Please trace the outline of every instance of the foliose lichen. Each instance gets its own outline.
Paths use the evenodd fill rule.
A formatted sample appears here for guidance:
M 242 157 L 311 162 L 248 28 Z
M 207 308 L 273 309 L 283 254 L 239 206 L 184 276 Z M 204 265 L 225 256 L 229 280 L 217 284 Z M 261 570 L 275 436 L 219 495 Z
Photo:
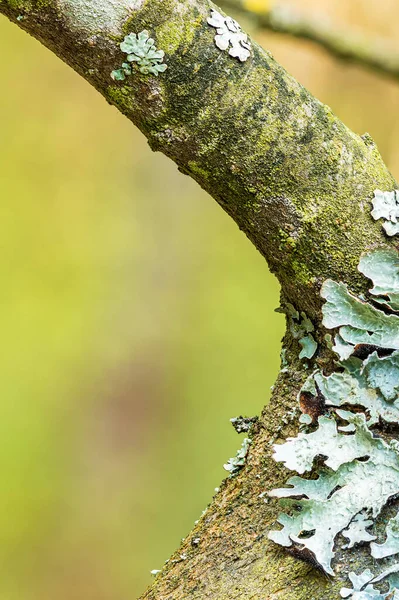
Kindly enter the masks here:
M 280 514 L 278 521 L 284 528 L 269 533 L 269 539 L 285 547 L 295 546 L 301 551 L 309 553 L 327 574 L 334 575 L 332 564 L 337 549 L 345 551 L 359 544 L 368 547 L 371 555 L 370 564 L 375 564 L 375 560 L 388 560 L 389 567 L 375 577 L 369 569 L 359 575 L 349 574 L 353 587 L 341 589 L 341 597 L 354 600 L 385 599 L 399 599 L 399 563 L 391 564 L 389 558 L 399 554 L 399 514 L 382 519 L 386 529 L 382 539 L 375 522 L 391 499 L 399 494 L 399 442 L 394 434 L 384 435 L 383 423 L 399 427 L 399 254 L 394 250 L 379 249 L 361 257 L 359 270 L 373 282 L 369 298 L 357 297 L 343 284 L 328 280 L 322 285 L 321 295 L 326 301 L 323 307 L 323 325 L 335 333 L 326 340 L 339 357 L 335 373 L 325 374 L 318 368 L 308 378 L 298 395 L 316 398 L 321 409 L 316 420 L 305 413 L 301 418 L 302 427 L 298 435 L 274 447 L 274 459 L 300 475 L 313 474 L 311 479 L 295 476 L 288 480 L 289 487 L 271 491 L 269 495 L 283 499 L 291 514 Z M 378 590 L 374 585 L 389 579 L 390 592 Z M 295 328 L 301 322 L 299 314 L 291 311 L 291 318 Z
M 223 465 L 224 469 L 230 473 L 230 477 L 235 475 L 242 469 L 245 464 L 251 442 L 251 438 L 244 438 L 241 448 L 237 452 L 235 457 L 229 458 L 227 462 Z
M 218 48 L 223 51 L 228 51 L 229 55 L 237 59 L 242 62 L 244 62 L 251 56 L 251 46 L 247 34 L 243 33 L 239 24 L 235 20 L 230 17 L 224 17 L 217 11 L 212 8 L 211 15 L 207 21 L 209 25 L 217 29 L 217 34 L 215 37 L 215 43 Z
M 349 549 L 353 547 L 357 544 L 364 542 L 370 542 L 376 539 L 376 535 L 372 535 L 366 530 L 373 525 L 373 520 L 368 518 L 364 513 L 359 513 L 352 521 L 347 529 L 342 531 L 342 535 L 348 540 L 348 544 L 342 547 Z
M 312 334 L 314 331 L 314 325 L 304 312 L 299 313 L 291 304 L 287 304 L 286 311 L 281 311 L 286 312 L 289 320 L 289 327 L 292 337 L 297 340 L 301 347 L 302 348 L 299 354 L 299 359 L 311 359 L 316 352 L 318 346 Z
M 393 236 L 399 233 L 399 224 L 398 220 L 399 216 L 399 190 L 394 190 L 390 192 L 383 192 L 377 189 L 374 193 L 374 197 L 372 201 L 373 207 L 371 214 L 375 220 L 379 220 L 381 218 L 384 220 L 383 227 L 388 236 Z
M 351 600 L 374 600 L 378 599 L 383 600 L 399 600 L 399 592 L 395 585 L 394 580 L 390 576 L 397 571 L 398 567 L 396 564 L 393 568 L 388 569 L 376 578 L 368 568 L 359 575 L 352 572 L 349 574 L 349 578 L 353 586 L 352 588 L 342 588 L 340 594 L 342 598 L 351 598 Z M 373 584 L 388 579 L 390 586 L 389 592 L 385 594 L 376 589 Z
M 162 73 L 167 69 L 167 65 L 163 62 L 165 54 L 163 50 L 157 50 L 154 39 L 150 38 L 148 31 L 144 30 L 138 34 L 132 33 L 128 34 L 120 44 L 120 48 L 127 56 L 127 62 L 122 63 L 122 68 L 112 71 L 111 76 L 115 81 L 123 81 L 128 76 L 132 75 L 133 70 L 132 65 L 136 63 L 140 72 L 146 75 L 151 74 L 157 76 Z

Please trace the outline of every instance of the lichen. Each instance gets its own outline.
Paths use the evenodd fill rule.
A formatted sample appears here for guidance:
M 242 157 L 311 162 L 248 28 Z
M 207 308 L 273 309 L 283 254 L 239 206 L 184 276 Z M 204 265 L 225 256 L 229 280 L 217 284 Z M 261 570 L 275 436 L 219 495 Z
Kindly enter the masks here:
M 386 529 L 386 538 L 385 542 L 381 544 L 375 543 L 371 544 L 371 553 L 374 558 L 379 559 L 394 555 L 399 552 L 399 513 L 389 520 Z
M 348 544 L 342 547 L 349 549 L 353 547 L 357 544 L 364 542 L 369 542 L 375 540 L 376 536 L 369 533 L 367 529 L 373 525 L 373 520 L 368 518 L 364 513 L 359 513 L 353 520 L 350 524 L 348 528 L 342 531 L 342 535 L 348 540 Z
M 362 406 L 368 417 L 368 425 L 374 425 L 381 419 L 387 423 L 399 423 L 399 417 L 399 354 L 396 350 L 390 356 L 380 358 L 376 352 L 371 353 L 364 362 L 359 359 L 354 358 L 344 363 L 344 370 L 327 376 L 318 371 L 311 375 L 309 380 L 313 379 L 327 406 L 341 406 L 345 405 Z
M 399 262 L 398 253 L 392 249 L 385 249 L 370 253 L 362 257 L 359 264 L 359 271 L 373 281 L 374 286 L 369 291 L 374 296 L 376 301 L 387 306 L 393 310 L 399 310 Z M 384 298 L 386 295 L 389 299 Z
M 231 477 L 235 475 L 242 469 L 245 464 L 247 456 L 251 442 L 251 438 L 244 438 L 241 448 L 237 451 L 236 456 L 229 459 L 223 466 L 225 470 L 229 472 Z
M 378 576 L 374 576 L 370 569 L 365 569 L 360 575 L 356 575 L 353 571 L 349 574 L 349 578 L 354 588 L 342 588 L 340 594 L 342 598 L 350 598 L 353 600 L 371 600 L 375 599 L 388 600 L 399 600 L 399 589 L 396 575 L 399 571 L 399 564 L 393 564 Z M 386 593 L 381 593 L 373 585 L 380 582 L 388 578 L 389 586 L 389 591 Z
M 115 81 L 121 81 L 125 80 L 126 76 L 132 75 L 132 64 L 136 64 L 140 73 L 147 75 L 151 74 L 157 76 L 162 73 L 167 69 L 167 65 L 163 62 L 165 54 L 163 50 L 157 50 L 154 39 L 150 38 L 148 31 L 144 30 L 138 34 L 132 33 L 126 35 L 120 46 L 121 51 L 127 55 L 127 62 L 122 63 L 122 68 L 112 71 L 111 76 Z
M 339 546 L 342 552 L 358 544 L 367 545 L 374 560 L 399 554 L 399 513 L 388 520 L 384 519 L 386 540 L 379 539 L 381 528 L 376 529 L 376 520 L 391 499 L 399 493 L 399 442 L 393 437 L 374 433 L 382 421 L 399 426 L 399 256 L 396 251 L 380 249 L 365 255 L 360 259 L 359 270 L 373 282 L 369 297 L 357 297 L 343 284 L 328 280 L 322 286 L 321 295 L 326 301 L 323 307 L 323 326 L 336 330 L 334 344 L 330 333 L 328 344 L 338 355 L 337 370 L 328 376 L 318 368 L 309 376 L 298 395 L 317 398 L 321 413 L 315 422 L 313 418 L 301 419 L 302 429 L 297 436 L 274 446 L 274 459 L 300 475 L 313 472 L 312 480 L 296 476 L 287 480 L 290 487 L 273 490 L 271 496 L 284 499 L 292 514 L 280 514 L 278 521 L 284 528 L 269 533 L 270 539 L 286 548 L 295 545 L 302 551 L 309 552 L 326 573 L 333 575 L 332 561 Z M 399 570 L 399 565 L 393 565 L 375 577 L 368 569 L 360 575 L 349 574 L 353 587 L 341 589 L 341 597 L 360 600 L 397 598 L 399 593 L 392 581 L 389 593 L 382 592 L 374 586 Z M 289 307 L 292 334 L 296 336 L 300 315 L 293 307 Z M 344 544 L 339 540 L 339 533 L 348 541 Z M 342 408 L 355 407 L 350 411 Z
M 314 355 L 316 351 L 318 346 L 315 340 L 311 334 L 309 334 L 299 339 L 299 344 L 301 345 L 302 349 L 299 355 L 299 359 L 311 359 Z
M 377 598 L 384 598 L 385 596 L 381 595 L 379 591 L 375 589 L 371 582 L 374 577 L 373 573 L 368 569 L 358 576 L 352 572 L 349 574 L 349 578 L 353 586 L 352 588 L 341 588 L 341 598 L 351 598 L 354 600 L 369 600 Z
M 275 461 L 284 462 L 286 467 L 301 474 L 312 469 L 315 459 L 320 456 L 325 456 L 324 467 L 317 480 L 289 480 L 289 484 L 294 487 L 275 490 L 270 495 L 282 498 L 288 498 L 301 496 L 305 499 L 295 501 L 295 507 L 300 510 L 292 516 L 280 515 L 279 522 L 284 526 L 282 530 L 271 532 L 269 538 L 284 546 L 292 546 L 294 542 L 310 550 L 323 570 L 330 575 L 334 574 L 330 561 L 336 556 L 333 549 L 336 536 L 350 525 L 352 520 L 362 511 L 369 511 L 375 520 L 390 498 L 399 492 L 399 454 L 397 441 L 387 443 L 373 435 L 369 429 L 363 414 L 355 414 L 348 411 L 336 410 L 336 416 L 320 417 L 318 430 L 308 434 L 300 433 L 297 438 L 291 438 L 284 444 L 275 446 Z M 339 432 L 336 417 L 354 427 L 354 431 Z
M 244 62 L 251 56 L 251 45 L 246 34 L 243 33 L 239 24 L 235 20 L 230 17 L 223 17 L 220 13 L 213 9 L 212 8 L 211 15 L 208 19 L 208 24 L 217 29 L 217 34 L 215 37 L 215 43 L 218 48 L 223 51 L 228 51 L 228 54 L 242 62 Z
M 383 192 L 377 189 L 374 193 L 374 197 L 372 201 L 373 207 L 371 214 L 375 220 L 384 219 L 383 227 L 388 236 L 393 236 L 399 233 L 399 190 L 394 190 L 390 192 Z
M 387 349 L 399 349 L 399 315 L 393 314 L 388 315 L 384 312 L 376 308 L 370 303 L 364 301 L 351 294 L 345 284 L 328 280 L 323 284 L 321 295 L 326 301 L 323 307 L 323 323 L 327 328 L 332 329 L 339 327 L 339 334 L 343 341 L 352 346 L 352 354 L 357 344 L 365 344 Z
M 318 345 L 312 334 L 315 328 L 311 321 L 303 310 L 300 314 L 291 304 L 288 304 L 286 310 L 289 321 L 289 328 L 293 338 L 297 340 L 302 349 L 299 354 L 299 359 L 310 359 L 313 357 L 317 350 Z

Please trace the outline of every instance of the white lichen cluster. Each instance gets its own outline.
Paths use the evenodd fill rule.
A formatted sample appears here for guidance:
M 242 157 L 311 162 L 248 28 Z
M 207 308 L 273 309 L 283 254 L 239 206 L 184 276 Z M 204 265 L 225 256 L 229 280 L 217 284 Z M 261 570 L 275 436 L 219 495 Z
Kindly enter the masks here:
M 368 569 L 360 575 L 349 574 L 353 587 L 341 589 L 341 596 L 352 600 L 391 599 L 399 600 L 399 563 L 392 564 L 392 557 L 399 554 L 399 513 L 386 520 L 385 534 L 377 537 L 375 522 L 390 500 L 399 494 L 399 441 L 393 436 L 376 435 L 382 423 L 399 426 L 399 254 L 394 250 L 377 250 L 361 258 L 359 270 L 374 283 L 368 300 L 353 295 L 344 284 L 326 280 L 320 293 L 326 302 L 323 307 L 323 325 L 336 331 L 333 348 L 339 357 L 336 372 L 327 376 L 318 368 L 306 381 L 299 395 L 321 399 L 324 410 L 316 425 L 307 415 L 300 420 L 304 425 L 296 437 L 274 446 L 274 458 L 299 475 L 312 474 L 312 479 L 295 476 L 288 480 L 289 487 L 271 491 L 269 495 L 284 499 L 285 506 L 291 507 L 291 514 L 281 514 L 278 521 L 284 528 L 268 533 L 271 540 L 287 548 L 293 545 L 311 554 L 326 573 L 333 575 L 332 561 L 338 548 L 343 552 L 360 544 L 368 546 L 373 565 L 377 559 L 382 561 L 382 574 L 375 576 Z M 375 585 L 384 580 L 389 582 L 390 592 L 377 590 Z M 342 543 L 340 533 L 347 542 Z
M 218 48 L 223 51 L 228 51 L 229 55 L 243 62 L 244 62 L 250 57 L 251 51 L 251 46 L 247 34 L 243 33 L 239 24 L 235 20 L 230 17 L 223 17 L 220 13 L 213 9 L 212 8 L 211 15 L 207 21 L 209 25 L 217 29 L 217 33 L 215 37 L 215 43 Z
M 139 72 L 146 75 L 151 74 L 157 76 L 162 73 L 167 69 L 167 65 L 163 62 L 165 54 L 163 50 L 158 50 L 155 45 L 155 40 L 149 37 L 149 32 L 145 30 L 137 34 L 131 33 L 126 36 L 120 46 L 121 51 L 127 55 L 127 62 L 122 63 L 122 68 L 112 71 L 111 78 L 117 81 L 123 81 L 128 76 L 132 74 L 132 65 L 137 64 Z
M 374 197 L 372 201 L 373 205 L 373 210 L 371 214 L 375 220 L 382 219 L 384 220 L 383 227 L 389 237 L 399 234 L 399 190 L 394 190 L 390 192 L 383 192 L 377 189 L 374 193 Z

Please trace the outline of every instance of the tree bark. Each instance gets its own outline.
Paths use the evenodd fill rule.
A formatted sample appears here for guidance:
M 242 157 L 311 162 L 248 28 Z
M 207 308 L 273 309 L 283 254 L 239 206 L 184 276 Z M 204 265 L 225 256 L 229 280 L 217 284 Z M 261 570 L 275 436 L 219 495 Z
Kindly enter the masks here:
M 356 269 L 363 251 L 388 243 L 379 224 L 370 217 L 370 201 L 376 188 L 390 190 L 396 185 L 370 136 L 354 134 L 294 79 L 267 52 L 254 43 L 250 59 L 242 63 L 215 47 L 215 30 L 206 23 L 214 4 L 208 0 L 0 0 L 0 11 L 47 46 L 89 82 L 146 134 L 151 148 L 164 153 L 214 197 L 260 251 L 281 283 L 283 303 L 289 302 L 309 316 L 317 326 L 316 337 L 320 345 L 318 365 L 330 359 L 329 351 L 322 344 L 320 285 L 327 277 L 349 283 L 355 291 L 364 291 L 364 280 Z M 299 390 L 308 373 L 298 358 L 298 343 L 287 333 L 284 344 L 287 349 L 288 368 L 279 375 L 270 404 L 264 411 L 256 427 L 246 468 L 236 477 L 225 480 L 205 514 L 144 595 L 141 600 L 243 599 L 326 600 L 339 598 L 339 589 L 346 583 L 347 564 L 338 556 L 334 566 L 338 574 L 332 582 L 310 564 L 303 563 L 267 540 L 267 533 L 280 511 L 275 501 L 266 502 L 261 493 L 284 484 L 288 472 L 272 460 L 270 442 L 294 433 L 296 428 L 290 417 Z M 113 81 L 109 75 L 125 59 L 118 45 L 126 34 L 147 29 L 159 48 L 165 51 L 168 70 L 157 78 L 136 72 L 122 83 Z M 354 557 L 361 562 L 361 551 Z

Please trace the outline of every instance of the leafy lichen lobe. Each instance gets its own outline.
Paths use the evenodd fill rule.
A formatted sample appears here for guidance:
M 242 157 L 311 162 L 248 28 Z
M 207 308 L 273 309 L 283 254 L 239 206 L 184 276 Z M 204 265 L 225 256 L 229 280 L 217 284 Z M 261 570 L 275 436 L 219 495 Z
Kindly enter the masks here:
M 374 283 L 368 299 L 352 294 L 344 284 L 326 280 L 320 293 L 325 300 L 323 307 L 323 326 L 336 331 L 334 350 L 339 356 L 335 372 L 326 376 L 321 369 L 316 369 L 304 384 L 301 392 L 322 398 L 325 409 L 315 425 L 311 419 L 301 419 L 302 429 L 297 437 L 288 439 L 284 444 L 275 445 L 275 460 L 301 475 L 312 472 L 318 478 L 306 479 L 296 476 L 288 480 L 289 487 L 272 491 L 270 495 L 284 499 L 291 504 L 292 514 L 281 514 L 279 518 L 282 530 L 270 532 L 269 538 L 282 546 L 303 548 L 310 552 L 325 572 L 334 576 L 332 563 L 339 545 L 341 552 L 360 544 L 368 547 L 373 560 L 389 559 L 399 553 L 399 512 L 387 521 L 385 539 L 381 539 L 375 525 L 377 518 L 385 509 L 389 501 L 399 493 L 399 442 L 394 435 L 386 436 L 380 424 L 399 425 L 399 261 L 398 252 L 382 249 L 367 254 L 361 258 L 359 270 Z M 359 600 L 395 598 L 399 591 L 389 578 L 399 567 L 398 563 L 376 577 L 370 571 L 363 575 L 349 574 L 354 588 L 342 588 L 341 597 Z M 389 593 L 379 590 L 375 585 L 386 579 L 391 583 Z M 348 540 L 344 545 L 340 540 L 339 534 Z

